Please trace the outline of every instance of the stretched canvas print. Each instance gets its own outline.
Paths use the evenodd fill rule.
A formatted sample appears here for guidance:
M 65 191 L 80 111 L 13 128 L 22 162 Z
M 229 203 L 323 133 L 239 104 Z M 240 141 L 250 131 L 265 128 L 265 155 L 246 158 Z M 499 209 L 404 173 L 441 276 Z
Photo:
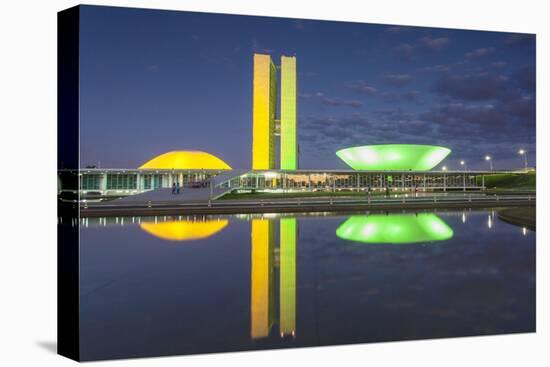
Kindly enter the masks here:
M 535 332 L 535 259 L 536 147 L 535 35 L 512 33 L 111 7 L 77 6 L 58 13 L 58 246 L 59 354 L 81 361 L 517 333 Z

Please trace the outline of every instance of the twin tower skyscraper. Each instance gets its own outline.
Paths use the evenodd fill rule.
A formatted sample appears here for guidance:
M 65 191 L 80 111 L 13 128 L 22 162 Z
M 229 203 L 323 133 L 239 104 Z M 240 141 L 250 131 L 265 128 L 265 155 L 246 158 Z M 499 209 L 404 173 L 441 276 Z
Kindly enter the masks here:
M 297 116 L 297 95 L 296 56 L 281 56 L 280 67 L 275 66 L 269 54 L 254 54 L 253 98 L 252 168 L 256 170 L 267 170 L 276 168 L 276 136 L 280 136 L 279 148 L 280 152 L 279 164 L 281 170 L 298 170 Z M 277 78 L 278 69 L 280 69 L 280 94 L 277 90 L 278 84 Z M 277 103 L 278 95 L 280 95 L 280 113 L 277 115 Z

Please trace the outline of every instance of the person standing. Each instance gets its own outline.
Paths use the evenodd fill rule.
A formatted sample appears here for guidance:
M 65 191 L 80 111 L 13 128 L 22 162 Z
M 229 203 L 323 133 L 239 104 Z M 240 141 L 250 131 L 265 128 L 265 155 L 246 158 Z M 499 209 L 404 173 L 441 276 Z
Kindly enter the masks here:
M 175 194 L 176 192 L 176 183 L 174 182 L 172 186 L 172 194 Z
M 180 186 L 179 182 L 180 181 L 176 182 L 176 194 L 179 195 L 180 193 Z

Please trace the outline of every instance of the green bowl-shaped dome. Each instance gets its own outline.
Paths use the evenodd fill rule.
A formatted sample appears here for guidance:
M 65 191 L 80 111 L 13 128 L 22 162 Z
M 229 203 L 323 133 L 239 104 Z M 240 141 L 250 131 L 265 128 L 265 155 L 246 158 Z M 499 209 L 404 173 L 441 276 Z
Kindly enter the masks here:
M 356 170 L 400 170 L 425 171 L 431 169 L 437 165 L 450 154 L 451 150 L 445 147 L 428 145 L 396 144 L 390 144 L 386 145 L 372 145 L 355 147 L 338 150 L 335 154 L 352 168 Z
M 437 215 L 430 213 L 421 213 L 417 214 L 391 214 L 387 215 L 379 214 L 372 215 L 352 216 L 339 226 L 335 234 L 340 238 L 347 240 L 358 242 L 376 244 L 402 244 L 439 241 L 449 239 L 453 237 L 453 230 L 442 220 Z

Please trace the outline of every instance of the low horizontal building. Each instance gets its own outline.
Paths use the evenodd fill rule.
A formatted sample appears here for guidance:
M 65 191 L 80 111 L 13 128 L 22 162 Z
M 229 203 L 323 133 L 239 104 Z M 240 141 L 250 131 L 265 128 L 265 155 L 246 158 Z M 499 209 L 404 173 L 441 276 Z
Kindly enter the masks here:
M 82 199 L 122 197 L 162 188 L 170 188 L 176 181 L 184 188 L 204 188 L 213 185 L 217 193 L 237 191 L 241 192 L 264 191 L 294 192 L 299 191 L 372 191 L 388 190 L 395 191 L 470 191 L 485 189 L 485 176 L 513 172 L 493 171 L 370 171 L 342 170 L 187 170 L 167 169 L 163 170 L 139 169 L 101 169 L 92 168 L 77 170 L 59 170 L 58 175 L 58 192 L 63 197 L 75 197 L 78 193 Z

